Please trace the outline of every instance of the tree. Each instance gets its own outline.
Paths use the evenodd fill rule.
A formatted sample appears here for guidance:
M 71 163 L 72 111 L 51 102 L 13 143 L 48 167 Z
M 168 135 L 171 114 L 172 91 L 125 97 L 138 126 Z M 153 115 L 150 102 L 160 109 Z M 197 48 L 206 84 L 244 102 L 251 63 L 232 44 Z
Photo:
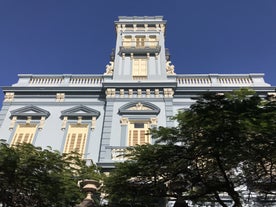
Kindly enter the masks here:
M 11 206 L 16 207 L 35 207 L 46 207 L 73 206 L 80 201 L 83 196 L 78 185 L 77 184 L 79 180 L 90 178 L 99 179 L 101 175 L 98 173 L 95 165 L 87 166 L 84 160 L 80 159 L 79 155 L 75 153 L 67 154 L 62 154 L 49 148 L 47 149 L 42 149 L 29 144 L 23 144 L 11 147 L 5 144 L 1 144 L 0 147 L 0 192 L 0 203 L 5 207 Z
M 138 185 L 142 189 L 140 195 L 146 194 L 150 191 L 152 196 L 163 196 L 174 197 L 185 206 L 190 202 L 197 203 L 215 202 L 223 206 L 229 206 L 222 195 L 226 195 L 230 198 L 233 206 L 240 207 L 245 203 L 254 203 L 254 197 L 250 196 L 253 192 L 256 196 L 263 195 L 275 195 L 276 157 L 275 147 L 276 118 L 275 101 L 264 100 L 252 91 L 243 89 L 235 92 L 224 94 L 207 94 L 199 98 L 187 111 L 181 112 L 173 118 L 179 123 L 177 127 L 170 128 L 162 127 L 150 131 L 159 144 L 139 146 L 128 149 L 130 160 L 122 164 L 112 173 L 111 177 L 119 178 L 123 172 L 125 181 L 131 177 L 138 177 L 140 184 L 149 181 L 151 189 L 144 190 L 143 185 Z M 117 184 L 115 179 L 114 183 L 107 183 L 110 195 Z M 124 186 L 129 186 L 129 182 L 125 182 Z M 162 186 L 162 193 L 158 190 Z M 120 168 L 125 170 L 120 173 Z
M 104 181 L 105 190 L 108 195 L 109 205 L 112 206 L 147 206 L 160 206 L 155 202 L 159 202 L 161 197 L 166 197 L 166 188 L 164 184 L 159 180 L 161 179 L 160 174 L 162 163 L 162 157 L 159 157 L 158 153 L 155 148 L 151 145 L 144 145 L 128 149 L 130 154 L 133 154 L 133 150 L 135 149 L 135 153 L 140 154 L 139 161 L 130 159 L 122 163 L 117 163 L 115 168 L 110 174 Z M 154 154 L 152 150 L 156 150 Z M 160 148 L 161 146 L 155 146 Z M 148 156 L 150 154 L 153 156 Z

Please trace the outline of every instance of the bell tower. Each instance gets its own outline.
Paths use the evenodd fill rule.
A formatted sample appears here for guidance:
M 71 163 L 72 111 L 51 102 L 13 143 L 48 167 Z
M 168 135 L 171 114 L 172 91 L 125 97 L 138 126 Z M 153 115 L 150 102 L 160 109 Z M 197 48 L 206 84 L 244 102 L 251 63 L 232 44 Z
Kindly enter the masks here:
M 136 17 L 120 16 L 115 23 L 116 32 L 117 36 L 116 41 L 116 47 L 109 65 L 106 66 L 106 71 L 105 75 L 112 75 L 113 81 L 127 82 L 148 81 L 166 81 L 168 75 L 174 75 L 174 66 L 170 64 L 167 51 L 166 53 L 165 44 L 165 34 L 166 22 L 162 16 L 152 16 Z

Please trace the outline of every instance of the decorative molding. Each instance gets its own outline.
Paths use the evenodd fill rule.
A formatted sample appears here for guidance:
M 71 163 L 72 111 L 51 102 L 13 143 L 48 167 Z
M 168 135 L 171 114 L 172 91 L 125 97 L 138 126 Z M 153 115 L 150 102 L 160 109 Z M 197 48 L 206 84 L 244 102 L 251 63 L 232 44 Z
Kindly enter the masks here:
M 61 114 L 63 114 L 59 117 L 63 120 L 61 128 L 63 130 L 66 128 L 68 120 L 76 120 L 77 125 L 78 124 L 82 124 L 83 120 L 91 120 L 91 130 L 94 130 L 96 126 L 96 121 L 99 116 L 100 116 L 100 112 L 96 110 L 90 108 L 83 105 L 79 105 L 81 106 L 76 106 L 72 108 L 62 111 Z
M 106 73 L 105 71 L 104 75 L 113 75 L 114 69 L 114 62 L 112 61 L 110 61 L 109 64 L 106 65 Z
M 28 116 L 26 122 L 27 125 L 30 125 L 31 123 L 32 117 L 30 116 Z
M 82 116 L 78 116 L 77 119 L 77 124 L 81 124 L 82 122 Z
M 155 97 L 159 97 L 159 89 L 155 89 L 154 93 L 155 95 Z
M 160 25 L 161 31 L 162 32 L 164 33 L 165 31 L 165 25 L 163 24 Z
M 123 99 L 124 95 L 124 89 L 120 89 L 120 97 L 122 97 Z
M 171 88 L 164 88 L 164 97 L 167 98 L 172 98 L 174 94 L 174 90 Z
M 121 125 L 128 125 L 129 119 L 125 117 L 122 117 L 120 120 Z
M 14 93 L 12 92 L 6 92 L 4 98 L 4 102 L 12 102 L 14 98 Z
M 69 109 L 61 111 L 61 115 L 60 118 L 63 119 L 65 118 L 63 117 L 67 117 L 67 119 L 72 120 L 79 120 L 81 116 L 81 120 L 91 120 L 93 116 L 94 117 L 98 118 L 100 116 L 100 112 L 98 111 L 83 105 L 79 105 Z
M 91 124 L 91 128 L 93 131 L 96 127 L 96 117 L 92 117 Z
M 157 126 L 158 119 L 156 117 L 152 117 L 150 120 L 150 124 L 154 126 Z
M 26 106 L 12 111 L 10 112 L 11 114 L 10 119 L 13 119 L 14 116 L 16 116 L 18 120 L 19 119 L 27 120 L 29 116 L 32 119 L 39 119 L 40 121 L 41 117 L 49 118 L 48 117 L 50 116 L 50 112 L 33 105 L 29 105 L 31 106 Z
M 56 102 L 64 102 L 65 97 L 65 93 L 56 93 Z
M 116 89 L 114 88 L 107 88 L 106 91 L 106 98 L 115 97 Z
M 160 108 L 153 104 L 148 102 L 134 102 L 123 105 L 119 110 L 119 114 L 122 115 L 130 115 L 134 114 L 149 115 L 156 115 L 160 113 Z
M 134 106 L 127 109 L 128 110 L 152 110 L 150 108 L 145 106 L 140 102 L 139 102 Z
M 142 90 L 141 89 L 137 89 L 137 94 L 138 98 L 140 98 L 142 94 Z
M 38 129 L 41 129 L 39 130 L 43 129 L 44 125 L 45 125 L 45 121 L 46 117 L 43 116 L 43 118 L 42 116 L 39 124 Z
M 150 97 L 151 92 L 150 89 L 146 89 L 146 96 L 149 97 Z
M 175 75 L 176 73 L 174 71 L 174 65 L 171 64 L 171 61 L 167 61 L 166 64 L 166 69 L 167 75 Z
M 64 130 L 65 129 L 67 124 L 68 118 L 69 117 L 65 116 L 63 118 L 61 129 Z
M 129 97 L 132 97 L 133 93 L 133 89 L 129 89 L 128 92 Z
M 12 130 L 14 127 L 17 120 L 17 117 L 15 116 L 13 116 L 11 122 L 10 123 L 9 130 Z

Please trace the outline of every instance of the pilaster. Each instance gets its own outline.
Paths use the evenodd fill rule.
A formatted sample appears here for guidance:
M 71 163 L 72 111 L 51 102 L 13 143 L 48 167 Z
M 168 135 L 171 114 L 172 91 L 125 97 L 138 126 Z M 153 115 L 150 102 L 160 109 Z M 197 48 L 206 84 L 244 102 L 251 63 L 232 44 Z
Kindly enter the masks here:
M 111 157 L 111 151 L 108 147 L 110 146 L 111 130 L 112 123 L 113 111 L 114 102 L 108 98 L 106 100 L 105 112 L 103 122 L 103 129 L 102 133 L 100 149 L 99 156 L 99 162 L 101 162 L 110 161 Z

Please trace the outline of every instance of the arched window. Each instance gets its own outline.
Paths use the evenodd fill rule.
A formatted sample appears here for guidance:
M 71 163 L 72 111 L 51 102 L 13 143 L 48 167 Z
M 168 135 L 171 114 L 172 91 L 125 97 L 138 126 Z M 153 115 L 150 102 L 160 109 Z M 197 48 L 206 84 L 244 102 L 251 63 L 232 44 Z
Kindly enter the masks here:
M 151 143 L 151 139 L 148 133 L 150 128 L 157 126 L 157 116 L 161 110 L 153 104 L 145 102 L 133 102 L 124 105 L 119 109 L 119 113 L 122 117 L 121 118 L 121 127 L 122 125 L 121 132 L 122 138 L 121 142 L 122 146 L 131 146 L 140 145 L 148 143 Z

